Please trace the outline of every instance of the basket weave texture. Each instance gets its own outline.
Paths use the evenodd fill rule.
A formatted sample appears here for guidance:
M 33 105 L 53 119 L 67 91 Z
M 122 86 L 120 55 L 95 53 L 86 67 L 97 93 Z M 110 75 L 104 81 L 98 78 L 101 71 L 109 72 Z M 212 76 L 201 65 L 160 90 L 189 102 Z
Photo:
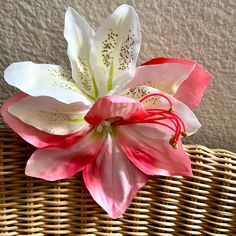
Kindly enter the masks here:
M 200 145 L 186 145 L 185 148 L 191 159 L 194 177 L 150 177 L 146 186 L 141 189 L 124 215 L 116 220 L 112 220 L 93 200 L 84 186 L 80 173 L 72 178 L 60 181 L 50 182 L 24 176 L 24 169 L 27 160 L 34 149 L 9 129 L 0 129 L 0 236 L 23 235 L 127 235 L 139 236 L 144 235 L 161 235 L 165 236 L 172 235 L 212 235 L 216 236 L 225 235 L 236 235 L 236 154 L 225 150 L 212 150 Z

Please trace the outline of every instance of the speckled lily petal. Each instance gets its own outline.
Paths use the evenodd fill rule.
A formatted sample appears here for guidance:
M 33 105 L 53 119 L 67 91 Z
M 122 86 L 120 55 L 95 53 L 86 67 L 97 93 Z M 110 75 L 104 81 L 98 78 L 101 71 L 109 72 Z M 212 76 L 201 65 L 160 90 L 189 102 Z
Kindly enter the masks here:
M 83 18 L 73 9 L 69 7 L 66 12 L 65 17 L 65 22 L 64 35 L 68 43 L 68 47 L 67 51 L 70 61 L 72 69 L 72 76 L 74 80 L 83 91 L 90 96 L 94 97 L 94 99 L 98 95 L 93 73 L 89 61 L 90 50 L 92 43 L 92 38 L 95 34 L 93 30 Z
M 108 17 L 98 29 L 95 35 L 94 42 L 92 46 L 91 54 L 90 59 L 91 65 L 93 65 L 96 71 L 99 71 L 98 76 L 96 73 L 96 78 L 98 81 L 99 90 L 103 96 L 105 94 L 113 88 L 116 83 L 116 78 L 118 79 L 119 76 L 125 72 L 129 72 L 132 74 L 134 68 L 136 64 L 138 54 L 140 49 L 141 39 L 140 29 L 138 16 L 134 9 L 130 6 L 123 4 L 114 11 L 112 15 Z
M 193 61 L 184 59 L 174 58 L 155 58 L 143 64 L 145 65 L 164 64 L 162 65 L 169 64 L 178 64 L 181 68 L 181 66 L 186 65 L 194 66 L 193 70 L 186 80 L 183 81 L 183 82 L 174 95 L 174 97 L 185 104 L 191 109 L 197 107 L 200 103 L 205 90 L 209 84 L 213 77 L 210 73 L 204 70 L 200 65 Z
M 160 90 L 169 94 L 174 95 L 178 89 L 181 84 L 187 79 L 192 72 L 194 70 L 195 66 L 194 64 L 190 64 L 168 63 L 164 63 L 166 64 L 149 65 L 145 66 L 141 66 L 136 68 L 134 78 L 128 83 L 126 87 L 129 88 L 133 88 L 140 85 L 145 85 L 156 88 Z
M 35 128 L 34 127 L 23 122 L 19 119 L 12 115 L 8 112 L 8 107 L 24 98 L 28 96 L 24 93 L 20 92 L 6 100 L 1 108 L 1 115 L 2 115 L 5 122 L 19 135 L 26 141 L 34 146 L 38 148 L 41 148 L 49 146 L 59 146 L 67 142 L 67 140 L 68 136 L 54 135 L 41 131 Z
M 25 123 L 45 132 L 56 135 L 67 135 L 72 134 L 81 130 L 88 125 L 83 118 L 89 108 L 89 107 L 79 102 L 71 104 L 66 104 L 59 102 L 55 99 L 48 97 L 34 97 L 28 96 L 8 107 L 8 112 L 16 117 Z
M 90 102 L 81 92 L 77 85 L 73 81 L 69 75 L 59 66 L 55 65 L 43 64 L 36 64 L 32 62 L 28 61 L 26 62 L 12 63 L 5 71 L 4 74 L 5 79 L 9 84 L 14 86 L 26 93 L 33 96 L 47 96 L 52 97 L 64 103 L 82 102 L 88 105 Z

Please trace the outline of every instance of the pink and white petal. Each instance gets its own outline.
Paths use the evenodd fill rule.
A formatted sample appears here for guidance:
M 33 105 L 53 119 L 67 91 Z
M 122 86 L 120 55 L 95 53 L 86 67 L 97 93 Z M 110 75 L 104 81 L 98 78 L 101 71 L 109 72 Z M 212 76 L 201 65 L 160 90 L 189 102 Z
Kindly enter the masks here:
M 81 89 L 91 96 L 95 97 L 99 94 L 96 94 L 96 90 L 95 83 L 92 70 L 89 62 L 90 50 L 92 43 L 92 39 L 95 34 L 93 30 L 89 25 L 73 8 L 69 7 L 66 12 L 65 17 L 65 21 L 64 36 L 67 41 L 68 45 L 67 51 L 70 61 L 72 69 L 72 76 L 74 80 L 78 85 Z
M 70 146 L 66 147 L 49 147 L 41 149 L 36 150 L 32 155 L 28 161 L 26 167 L 25 171 L 26 175 L 52 181 L 71 177 L 81 170 L 88 164 L 96 158 L 100 151 L 106 138 L 105 136 L 98 136 L 92 130 L 91 132 L 82 137 L 78 139 L 76 143 Z
M 183 81 L 187 79 L 194 69 L 195 65 L 182 64 L 174 63 L 164 63 L 166 64 L 149 65 L 136 68 L 134 77 L 133 78 L 126 86 L 126 88 L 134 88 L 137 86 L 144 85 L 156 88 L 160 90 L 169 94 L 174 95 Z
M 119 96 L 113 95 L 115 96 L 104 96 L 97 101 L 92 107 L 89 111 L 84 118 L 89 123 L 94 126 L 95 126 L 99 124 L 103 121 L 107 119 L 109 119 L 111 122 L 117 120 L 121 119 L 125 120 L 133 118 L 132 119 L 134 120 L 140 118 L 146 117 L 146 112 L 142 104 L 133 99 L 128 98 L 123 96 Z
M 174 111 L 174 113 L 180 117 L 184 124 L 186 128 L 188 135 L 190 135 L 196 132 L 201 126 L 200 122 L 198 120 L 192 111 L 186 105 L 170 95 L 159 90 L 155 88 L 147 86 L 138 86 L 135 88 L 126 90 L 121 95 L 138 100 L 149 94 L 162 94 L 169 98 L 173 105 Z M 168 110 L 169 110 L 170 106 L 167 100 L 161 97 L 154 97 L 156 96 L 149 98 L 142 102 L 145 108 L 162 108 Z
M 142 171 L 148 175 L 152 175 L 175 176 L 179 175 L 182 176 L 192 176 L 191 163 L 189 158 L 185 152 L 182 145 L 181 140 L 179 140 L 178 145 L 179 145 L 178 149 L 174 149 L 169 143 L 168 141 L 159 137 L 159 133 L 155 129 L 151 130 L 147 133 L 145 129 L 145 125 L 128 125 L 126 126 L 122 126 L 117 129 L 117 136 L 120 145 L 122 149 L 132 162 Z
M 26 124 L 8 112 L 8 107 L 24 98 L 29 96 L 21 92 L 11 97 L 7 100 L 5 102 L 1 108 L 1 114 L 5 122 L 19 135 L 26 141 L 34 146 L 38 148 L 41 148 L 49 146 L 57 146 L 62 144 L 66 142 L 68 136 L 64 136 L 54 135 L 41 131 L 31 126 Z
M 187 105 L 190 109 L 197 107 L 200 103 L 205 90 L 208 86 L 213 77 L 210 73 L 204 70 L 200 65 L 193 61 L 189 60 L 174 58 L 155 58 L 151 60 L 143 64 L 143 65 L 164 64 L 168 64 L 172 63 L 176 64 L 183 65 L 195 66 L 193 71 L 192 72 L 188 77 L 179 87 L 177 91 L 174 96 L 176 98 L 180 101 Z
M 133 71 L 136 66 L 136 63 L 141 43 L 141 37 L 139 21 L 138 16 L 133 7 L 123 4 L 114 11 L 112 15 L 108 17 L 97 31 L 94 38 L 94 43 L 91 50 L 90 61 L 91 65 L 97 68 L 104 68 L 104 72 L 100 73 L 99 72 L 100 76 L 96 76 L 96 80 L 98 80 L 98 84 L 99 90 L 101 95 L 105 95 L 114 87 L 113 85 L 117 83 L 116 79 L 124 73 L 127 72 L 132 74 Z M 131 79 L 131 74 L 128 78 Z M 105 84 L 105 87 L 102 85 Z
M 130 204 L 133 198 L 139 189 L 144 186 L 147 180 L 147 176 L 135 167 L 129 160 L 126 156 L 119 148 L 117 144 L 117 141 L 110 136 L 109 135 L 107 141 L 96 160 L 95 160 L 85 167 L 83 171 L 83 175 L 84 181 L 90 193 L 96 202 L 114 219 L 120 217 L 124 212 Z
M 42 64 L 36 64 L 32 62 L 28 61 L 26 62 L 20 62 L 11 64 L 4 72 L 4 76 L 7 83 L 18 88 L 22 91 L 32 96 L 47 96 L 55 98 L 59 101 L 67 104 L 77 102 L 84 102 L 87 106 L 91 104 L 87 97 L 81 93 L 81 91 L 77 85 L 73 82 L 72 82 L 70 77 L 61 67 L 56 65 Z
M 8 112 L 19 119 L 23 122 L 45 132 L 56 135 L 69 135 L 80 131 L 85 128 L 88 124 L 85 122 L 84 117 L 90 107 L 80 102 L 69 104 L 65 104 L 60 102 L 55 99 L 48 97 L 34 97 L 28 96 L 23 98 L 19 101 L 15 103 L 8 107 Z

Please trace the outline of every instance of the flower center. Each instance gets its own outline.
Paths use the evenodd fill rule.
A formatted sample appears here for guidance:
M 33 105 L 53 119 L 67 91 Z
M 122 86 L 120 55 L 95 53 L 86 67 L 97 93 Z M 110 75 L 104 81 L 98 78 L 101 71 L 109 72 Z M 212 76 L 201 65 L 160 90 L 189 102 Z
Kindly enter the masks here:
M 111 122 L 104 120 L 106 121 L 101 122 L 96 128 L 96 130 L 98 133 L 107 132 L 112 133 L 113 131 L 113 127 L 111 126 Z

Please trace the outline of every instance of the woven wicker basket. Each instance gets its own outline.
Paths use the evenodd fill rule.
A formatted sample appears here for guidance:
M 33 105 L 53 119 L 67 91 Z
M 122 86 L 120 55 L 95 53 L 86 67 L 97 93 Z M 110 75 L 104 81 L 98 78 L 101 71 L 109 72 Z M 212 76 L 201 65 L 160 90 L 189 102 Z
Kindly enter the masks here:
M 236 235 L 236 154 L 223 150 L 212 150 L 199 145 L 185 145 L 186 150 L 191 158 L 194 176 L 186 178 L 180 177 L 151 177 L 146 185 L 135 198 L 121 219 L 112 220 L 94 201 L 84 187 L 80 174 L 73 178 L 61 181 L 49 182 L 38 179 L 31 178 L 24 176 L 24 169 L 26 161 L 34 149 L 25 142 L 9 129 L 0 129 L 0 236 L 23 235 L 133 235 L 137 236 L 146 235 L 181 235 Z

